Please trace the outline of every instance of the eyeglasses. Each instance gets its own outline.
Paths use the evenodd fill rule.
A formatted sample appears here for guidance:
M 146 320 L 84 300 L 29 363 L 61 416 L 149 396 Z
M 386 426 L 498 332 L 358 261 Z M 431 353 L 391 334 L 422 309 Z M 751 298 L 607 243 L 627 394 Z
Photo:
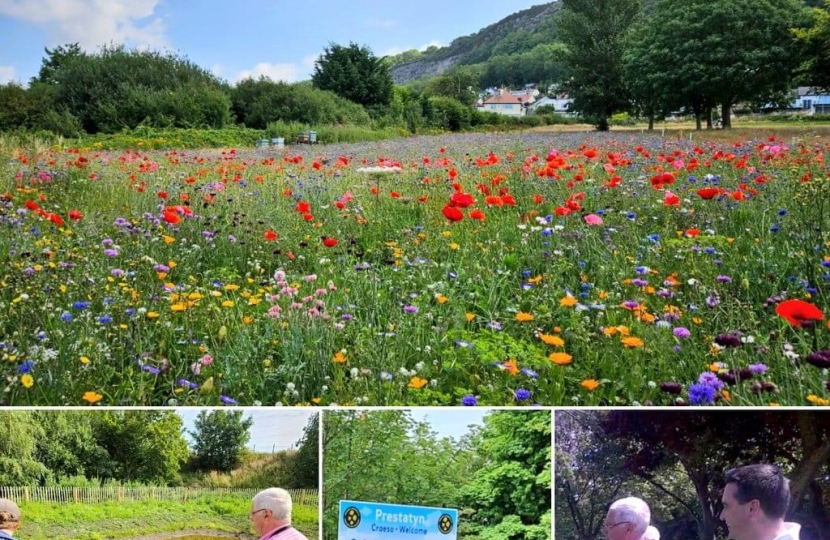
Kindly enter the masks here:
M 249 515 L 252 519 L 254 515 L 260 512 L 267 510 L 268 509 L 262 509 L 252 512 L 251 511 Z
M 632 522 L 619 522 L 615 524 L 610 526 L 604 524 L 601 530 L 602 534 L 607 534 L 610 530 L 619 525 L 624 524 L 628 524 Z

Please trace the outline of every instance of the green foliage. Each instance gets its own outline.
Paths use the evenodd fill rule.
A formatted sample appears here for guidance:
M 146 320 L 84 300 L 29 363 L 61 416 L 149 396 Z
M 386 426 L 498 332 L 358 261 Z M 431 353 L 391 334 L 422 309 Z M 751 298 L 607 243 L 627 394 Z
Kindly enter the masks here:
M 319 473 L 319 414 L 314 414 L 309 419 L 304 431 L 303 437 L 299 445 L 299 449 L 294 458 L 292 465 L 292 475 L 295 479 L 296 485 L 307 487 L 312 487 L 317 486 Z
M 159 127 L 222 127 L 230 122 L 230 101 L 220 82 L 210 73 L 187 60 L 174 55 L 148 51 L 127 50 L 123 46 L 103 47 L 98 53 L 66 53 L 62 51 L 47 51 L 50 55 L 44 62 L 44 72 L 39 82 L 52 85 L 54 89 L 54 101 L 79 120 L 87 133 L 111 133 L 144 124 Z
M 101 463 L 98 476 L 118 478 L 127 481 L 136 481 L 169 484 L 175 481 L 182 463 L 186 461 L 189 453 L 187 443 L 182 434 L 182 420 L 174 411 L 145 411 L 107 411 L 95 417 L 96 424 L 94 430 L 98 445 L 106 450 L 110 458 L 109 463 Z
M 480 83 L 482 87 L 519 86 L 529 82 L 534 82 L 545 88 L 550 83 L 561 81 L 563 69 L 562 62 L 566 53 L 566 48 L 558 42 L 540 44 L 528 51 L 514 54 L 493 56 L 484 63 L 476 65 L 481 72 Z
M 13 411 L 0 416 L 0 485 L 24 485 L 42 482 L 51 476 L 49 470 L 41 463 L 36 458 L 37 443 L 45 437 L 45 433 L 34 417 L 34 413 L 29 411 Z
M 348 47 L 335 44 L 330 44 L 316 62 L 312 79 L 314 86 L 323 90 L 328 90 L 356 103 L 366 106 L 386 105 L 391 101 L 393 82 L 387 66 L 382 60 L 375 57 L 371 50 L 351 42 Z
M 799 69 L 799 73 L 807 84 L 824 88 L 826 91 L 830 91 L 830 48 L 828 44 L 830 40 L 830 0 L 825 0 L 822 7 L 815 6 L 811 11 L 812 24 L 803 28 L 795 29 L 794 32 L 801 50 L 802 63 Z
M 611 0 L 600 2 L 589 0 L 562 0 L 562 9 L 558 21 L 559 37 L 567 48 L 563 60 L 570 79 L 562 86 L 575 98 L 571 109 L 582 114 L 601 130 L 608 130 L 608 118 L 616 112 L 627 109 L 629 105 L 629 96 L 622 77 L 622 59 L 627 43 L 630 28 L 640 12 L 640 0 Z
M 287 144 L 294 144 L 297 140 L 299 133 L 311 130 L 317 131 L 317 142 L 325 144 L 344 142 L 378 141 L 397 138 L 407 135 L 406 131 L 400 128 L 390 128 L 374 129 L 370 127 L 349 125 L 336 125 L 332 126 L 324 125 L 319 126 L 293 122 L 276 121 L 268 124 L 265 133 L 265 138 L 283 137 Z
M 270 123 L 275 121 L 296 122 L 314 125 L 343 124 L 351 124 L 364 126 L 370 124 L 370 117 L 363 107 L 332 92 L 317 89 L 305 83 L 293 84 L 272 81 L 263 77 L 258 80 L 246 79 L 238 83 L 231 91 L 232 107 L 238 121 L 248 127 L 263 129 Z
M 474 112 L 472 108 L 454 99 L 446 97 L 430 97 L 427 101 L 426 107 L 424 107 L 427 124 L 431 127 L 453 131 L 458 131 L 470 128 Z
M 435 78 L 431 79 L 424 92 L 429 96 L 444 97 L 451 98 L 468 106 L 472 106 L 475 102 L 477 98 L 478 79 L 471 70 L 462 68 L 455 68 Z
M 205 470 L 228 471 L 236 467 L 240 462 L 245 446 L 250 439 L 250 429 L 253 424 L 253 418 L 243 419 L 243 411 L 209 411 L 201 410 L 195 422 L 195 431 L 191 432 L 197 461 L 201 469 Z

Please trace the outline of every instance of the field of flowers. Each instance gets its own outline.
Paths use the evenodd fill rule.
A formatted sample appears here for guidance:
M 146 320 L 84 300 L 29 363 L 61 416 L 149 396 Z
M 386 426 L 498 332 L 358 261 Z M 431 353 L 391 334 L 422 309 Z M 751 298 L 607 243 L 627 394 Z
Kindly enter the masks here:
M 13 405 L 392 404 L 635 405 L 639 404 L 828 405 L 830 401 L 830 176 L 825 160 L 830 144 L 808 139 L 798 143 L 767 137 L 750 140 L 702 143 L 640 134 L 526 134 L 426 137 L 387 142 L 284 149 L 110 152 L 75 149 L 3 156 L 0 185 L 0 368 L 4 380 L 0 403 Z

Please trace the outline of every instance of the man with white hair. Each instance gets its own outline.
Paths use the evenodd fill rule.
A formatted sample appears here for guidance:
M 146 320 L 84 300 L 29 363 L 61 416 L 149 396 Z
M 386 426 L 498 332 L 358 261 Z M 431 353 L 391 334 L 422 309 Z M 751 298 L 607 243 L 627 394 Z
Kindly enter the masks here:
M 642 537 L 642 540 L 660 540 L 660 532 L 656 527 L 649 525 L 646 530 L 646 531 Z
M 635 497 L 628 497 L 615 501 L 609 508 L 602 529 L 603 534 L 607 540 L 639 540 L 646 532 L 650 522 L 650 509 L 644 501 Z
M 260 492 L 253 498 L 251 507 L 250 518 L 256 531 L 260 536 L 260 540 L 308 540 L 304 535 L 291 526 L 292 501 L 290 495 L 286 490 L 278 488 L 270 488 Z
M 21 512 L 18 506 L 12 501 L 8 499 L 0 498 L 0 540 L 15 540 L 13 535 L 21 524 Z

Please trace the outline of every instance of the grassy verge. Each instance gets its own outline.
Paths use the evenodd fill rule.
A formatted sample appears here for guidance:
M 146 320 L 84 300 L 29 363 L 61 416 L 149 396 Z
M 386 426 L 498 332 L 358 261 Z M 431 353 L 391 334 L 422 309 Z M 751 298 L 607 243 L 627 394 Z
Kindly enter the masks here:
M 220 499 L 203 499 L 184 503 L 160 501 L 87 504 L 68 504 L 32 503 L 20 505 L 25 520 L 17 535 L 26 540 L 98 540 L 124 538 L 156 533 L 198 529 L 253 535 L 248 516 L 250 509 L 250 500 L 241 498 L 225 498 Z M 316 507 L 296 506 L 293 510 L 294 526 L 307 534 L 317 535 L 318 512 Z

